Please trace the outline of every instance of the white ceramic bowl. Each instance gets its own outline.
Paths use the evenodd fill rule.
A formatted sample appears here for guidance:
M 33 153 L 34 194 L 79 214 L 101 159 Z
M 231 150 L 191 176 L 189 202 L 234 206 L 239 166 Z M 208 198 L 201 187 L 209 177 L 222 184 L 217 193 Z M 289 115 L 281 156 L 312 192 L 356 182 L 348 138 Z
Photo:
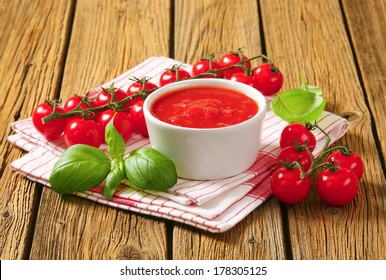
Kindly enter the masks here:
M 194 180 L 210 180 L 228 177 L 238 174 L 246 170 L 256 161 L 261 145 L 261 139 L 262 125 L 266 109 L 266 101 L 263 95 L 255 89 L 251 87 L 241 83 L 233 81 L 213 78 L 214 79 L 202 79 L 182 81 L 167 85 L 156 90 L 147 97 L 144 103 L 144 115 L 146 120 L 151 146 L 167 156 L 174 162 L 179 177 Z M 241 123 L 225 127 L 204 129 L 196 128 L 189 128 L 172 125 L 162 121 L 157 118 L 151 113 L 150 109 L 155 100 L 172 91 L 197 86 L 210 86 L 228 88 L 242 92 L 257 102 L 258 106 L 258 111 L 256 115 L 249 119 Z

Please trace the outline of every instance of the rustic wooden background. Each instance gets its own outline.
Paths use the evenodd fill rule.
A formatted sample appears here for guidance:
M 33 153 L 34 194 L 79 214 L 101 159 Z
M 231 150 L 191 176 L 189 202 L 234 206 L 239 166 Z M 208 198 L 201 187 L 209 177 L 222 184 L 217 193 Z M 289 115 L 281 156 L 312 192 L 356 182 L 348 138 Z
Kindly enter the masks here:
M 0 7 L 0 132 L 0 259 L 385 259 L 385 193 L 386 117 L 384 108 L 386 104 L 386 0 L 380 0 L 303 0 L 54 0 L 0 0 Z M 300 85 L 299 71 L 304 71 L 310 84 L 320 85 L 328 101 L 327 110 L 347 118 L 350 124 L 349 131 L 339 143 L 346 143 L 363 157 L 366 167 L 358 195 L 354 202 L 339 209 L 322 203 L 314 191 L 304 203 L 289 207 L 281 205 L 274 199 L 269 199 L 232 229 L 222 234 L 212 234 L 168 221 L 111 208 L 71 195 L 61 196 L 12 172 L 9 167 L 10 162 L 22 156 L 23 152 L 6 141 L 11 132 L 10 123 L 16 120 L 30 117 L 34 108 L 45 99 L 62 98 L 85 92 L 115 77 L 151 56 L 167 56 L 189 63 L 213 52 L 222 53 L 244 47 L 246 53 L 252 55 L 264 53 L 273 59 L 285 76 L 284 90 Z

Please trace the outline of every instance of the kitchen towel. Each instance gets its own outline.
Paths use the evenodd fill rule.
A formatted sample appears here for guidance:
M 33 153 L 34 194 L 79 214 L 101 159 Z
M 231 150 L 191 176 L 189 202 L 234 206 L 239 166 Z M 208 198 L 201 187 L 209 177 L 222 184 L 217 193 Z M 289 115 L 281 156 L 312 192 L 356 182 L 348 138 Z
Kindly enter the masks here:
M 246 171 L 235 176 L 219 180 L 207 181 L 194 181 L 179 178 L 177 184 L 172 188 L 164 192 L 148 191 L 142 191 L 122 185 L 115 193 L 112 199 L 108 200 L 103 196 L 101 187 L 97 187 L 85 192 L 74 193 L 77 195 L 109 206 L 164 218 L 183 223 L 212 232 L 223 232 L 231 228 L 262 203 L 271 195 L 270 182 L 270 175 L 275 170 L 276 158 L 280 150 L 279 141 L 281 131 L 288 124 L 268 109 L 263 125 L 262 146 L 259 156 L 254 165 Z M 27 152 L 24 156 L 11 163 L 12 168 L 29 179 L 45 185 L 49 187 L 48 179 L 54 164 L 67 147 L 62 136 L 52 141 L 48 141 L 39 133 L 35 129 L 30 118 L 16 122 L 11 125 L 15 134 L 9 136 L 8 140 Z M 151 82 L 158 84 L 158 80 L 163 70 L 174 65 L 178 65 L 190 72 L 191 66 L 166 57 L 151 57 L 125 73 L 89 93 L 91 98 L 100 92 L 102 87 L 109 87 L 113 81 L 114 86 L 126 90 L 133 81 L 128 79 L 132 77 L 141 78 L 145 76 L 151 78 Z M 331 144 L 343 136 L 349 126 L 346 120 L 329 112 L 324 112 L 318 121 L 318 125 L 326 131 L 331 138 Z M 151 146 L 149 139 L 135 133 L 126 143 L 126 155 L 136 148 Z M 317 141 L 317 146 L 314 153 L 320 152 L 324 144 L 325 137 L 323 133 L 314 130 Z M 106 145 L 102 145 L 100 149 L 106 152 Z

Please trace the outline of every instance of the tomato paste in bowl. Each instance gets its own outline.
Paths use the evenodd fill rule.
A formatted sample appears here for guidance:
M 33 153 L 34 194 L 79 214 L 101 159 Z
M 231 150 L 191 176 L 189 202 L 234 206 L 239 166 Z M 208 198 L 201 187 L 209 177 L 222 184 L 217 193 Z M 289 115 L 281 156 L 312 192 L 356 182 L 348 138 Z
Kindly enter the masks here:
M 144 105 L 144 113 L 152 147 L 169 157 L 174 162 L 179 177 L 196 180 L 210 180 L 228 177 L 238 174 L 248 169 L 256 160 L 260 149 L 262 126 L 266 108 L 266 102 L 264 96 L 257 90 L 247 85 L 233 81 L 220 79 L 199 79 L 195 80 L 186 80 L 167 85 L 156 90 L 146 98 Z
M 258 106 L 255 100 L 239 91 L 229 88 L 206 86 L 200 86 L 183 89 L 177 89 L 157 99 L 150 109 L 152 114 L 160 120 L 170 124 L 184 127 L 197 128 L 219 128 L 240 123 L 253 117 L 258 111 Z

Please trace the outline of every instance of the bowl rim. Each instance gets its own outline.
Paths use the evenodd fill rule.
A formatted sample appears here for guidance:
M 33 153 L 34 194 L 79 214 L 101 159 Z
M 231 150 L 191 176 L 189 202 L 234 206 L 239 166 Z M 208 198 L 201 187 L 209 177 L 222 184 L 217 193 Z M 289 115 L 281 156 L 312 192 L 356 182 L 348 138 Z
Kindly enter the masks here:
M 154 122 L 166 128 L 187 131 L 191 131 L 204 132 L 236 129 L 241 126 L 244 126 L 258 118 L 259 118 L 265 113 L 267 105 L 267 101 L 262 93 L 256 89 L 248 85 L 236 81 L 212 78 L 205 78 L 207 79 L 188 80 L 184 80 L 168 84 L 155 90 L 149 95 L 146 98 L 143 105 L 145 120 L 149 118 Z M 165 95 L 172 91 L 182 88 L 189 87 L 194 87 L 197 86 L 208 86 L 230 88 L 246 95 L 254 100 L 258 106 L 258 112 L 251 118 L 236 124 L 223 127 L 209 128 L 194 128 L 174 125 L 163 121 L 154 116 L 150 110 L 151 106 L 159 96 Z M 249 95 L 244 93 L 244 90 L 256 94 L 259 100 Z

